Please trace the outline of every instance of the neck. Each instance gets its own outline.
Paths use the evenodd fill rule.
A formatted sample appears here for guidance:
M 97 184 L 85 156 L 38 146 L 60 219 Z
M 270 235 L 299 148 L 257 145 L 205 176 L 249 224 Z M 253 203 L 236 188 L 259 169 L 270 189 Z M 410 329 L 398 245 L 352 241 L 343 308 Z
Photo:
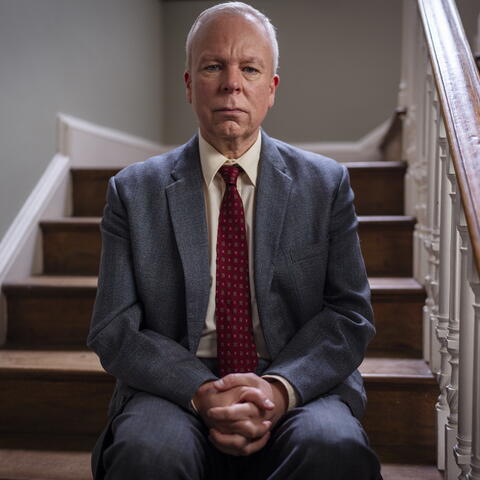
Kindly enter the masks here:
M 233 138 L 211 138 L 206 133 L 201 130 L 201 133 L 204 139 L 220 153 L 228 159 L 236 159 L 240 157 L 252 147 L 258 137 L 258 130 L 251 136 L 246 139 L 237 137 Z

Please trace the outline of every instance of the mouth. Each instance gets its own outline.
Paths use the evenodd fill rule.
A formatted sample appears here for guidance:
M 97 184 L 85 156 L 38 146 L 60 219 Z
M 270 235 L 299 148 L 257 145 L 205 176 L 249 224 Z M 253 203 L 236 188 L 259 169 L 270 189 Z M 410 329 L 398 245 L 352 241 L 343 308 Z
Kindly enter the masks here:
M 231 108 L 226 107 L 222 108 L 219 108 L 214 110 L 214 112 L 218 113 L 235 114 L 245 113 L 245 111 L 239 108 Z

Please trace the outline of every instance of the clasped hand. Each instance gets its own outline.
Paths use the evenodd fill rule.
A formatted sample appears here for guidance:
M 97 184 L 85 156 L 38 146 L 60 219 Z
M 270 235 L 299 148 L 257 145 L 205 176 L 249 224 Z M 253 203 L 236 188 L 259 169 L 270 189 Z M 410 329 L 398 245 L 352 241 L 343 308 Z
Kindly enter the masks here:
M 205 383 L 197 391 L 194 397 L 194 402 L 200 415 L 209 429 L 209 438 L 218 450 L 231 455 L 242 456 L 249 455 L 263 448 L 270 437 L 271 429 L 285 412 L 287 407 L 286 391 L 280 382 L 270 383 L 253 373 L 229 374 L 219 380 Z

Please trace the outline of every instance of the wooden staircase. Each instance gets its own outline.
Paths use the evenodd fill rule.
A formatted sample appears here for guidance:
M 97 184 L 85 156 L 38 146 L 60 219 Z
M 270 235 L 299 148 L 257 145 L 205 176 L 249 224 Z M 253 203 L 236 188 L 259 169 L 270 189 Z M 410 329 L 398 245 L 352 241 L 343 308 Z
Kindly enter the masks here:
M 89 452 L 106 421 L 106 410 L 114 381 L 101 367 L 95 354 L 86 350 L 85 344 L 96 288 L 96 279 L 101 243 L 99 229 L 100 216 L 103 209 L 107 179 L 117 171 L 110 169 L 79 169 L 72 171 L 73 193 L 73 217 L 42 222 L 44 274 L 2 286 L 7 299 L 8 330 L 7 343 L 0 353 L 0 480 L 39 479 L 85 480 L 90 478 Z M 422 358 L 422 309 L 425 298 L 424 290 L 412 277 L 412 237 L 414 218 L 403 216 L 403 181 L 405 166 L 401 161 L 348 164 L 360 222 L 359 231 L 372 290 L 372 298 L 378 332 L 369 349 L 369 355 L 361 367 L 369 397 L 369 404 L 364 423 L 371 441 L 382 460 L 384 480 L 441 479 L 435 467 L 435 404 L 438 394 L 437 383 Z

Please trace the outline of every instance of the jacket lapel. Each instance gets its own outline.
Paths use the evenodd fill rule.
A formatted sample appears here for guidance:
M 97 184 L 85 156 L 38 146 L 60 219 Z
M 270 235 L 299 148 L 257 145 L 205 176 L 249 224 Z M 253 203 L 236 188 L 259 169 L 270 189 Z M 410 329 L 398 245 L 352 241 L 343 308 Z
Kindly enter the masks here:
M 255 287 L 259 316 L 268 346 L 268 328 L 271 322 L 265 321 L 268 317 L 268 294 L 273 274 L 274 260 L 277 253 L 292 184 L 292 180 L 288 173 L 287 165 L 273 142 L 266 134 L 262 132 L 262 145 L 256 194 L 256 201 L 254 227 L 254 249 Z
M 185 147 L 184 151 L 179 155 L 172 173 L 173 181 L 166 189 L 169 207 L 174 233 L 184 272 L 185 284 L 185 298 L 189 344 L 190 351 L 196 352 L 204 324 L 208 304 L 210 284 L 208 236 L 205 209 L 203 187 L 203 180 L 198 149 L 198 139 L 195 135 Z

